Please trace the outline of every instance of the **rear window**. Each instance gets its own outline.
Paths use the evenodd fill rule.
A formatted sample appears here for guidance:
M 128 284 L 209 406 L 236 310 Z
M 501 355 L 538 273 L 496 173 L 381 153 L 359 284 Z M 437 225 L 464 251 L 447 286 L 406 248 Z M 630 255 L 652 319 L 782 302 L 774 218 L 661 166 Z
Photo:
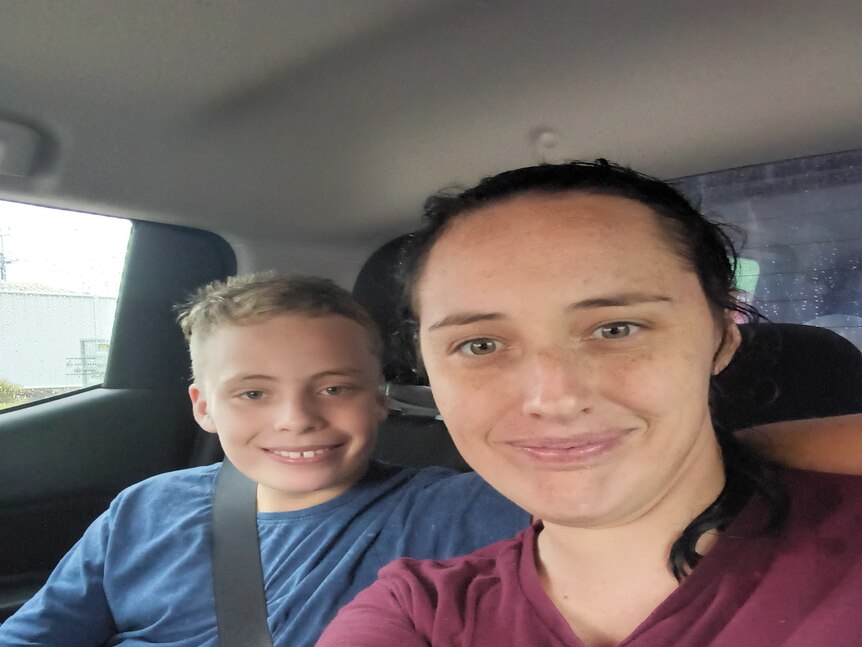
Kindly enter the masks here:
M 772 321 L 815 325 L 832 329 L 862 348 L 862 194 L 862 151 L 853 151 L 746 167 L 684 178 L 673 182 L 701 211 L 717 220 L 737 225 L 746 234 L 739 240 L 742 260 L 737 270 L 737 284 L 745 297 Z

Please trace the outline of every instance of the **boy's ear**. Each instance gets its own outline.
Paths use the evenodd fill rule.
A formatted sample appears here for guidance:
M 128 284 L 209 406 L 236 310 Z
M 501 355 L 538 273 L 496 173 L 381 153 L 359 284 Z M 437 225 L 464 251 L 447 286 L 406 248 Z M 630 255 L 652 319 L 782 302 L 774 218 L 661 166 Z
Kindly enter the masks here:
M 207 400 L 202 390 L 194 383 L 189 386 L 189 394 L 192 404 L 193 414 L 196 421 L 203 430 L 209 433 L 216 433 L 217 431 L 213 420 L 209 412 Z

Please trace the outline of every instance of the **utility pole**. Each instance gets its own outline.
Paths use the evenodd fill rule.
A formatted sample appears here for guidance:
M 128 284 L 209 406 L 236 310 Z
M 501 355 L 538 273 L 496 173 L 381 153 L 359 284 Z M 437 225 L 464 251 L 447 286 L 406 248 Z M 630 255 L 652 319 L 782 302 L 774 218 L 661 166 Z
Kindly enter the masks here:
M 4 242 L 5 238 L 9 234 L 7 233 L 0 232 L 0 281 L 6 282 L 7 278 L 6 267 L 15 261 L 6 257 Z

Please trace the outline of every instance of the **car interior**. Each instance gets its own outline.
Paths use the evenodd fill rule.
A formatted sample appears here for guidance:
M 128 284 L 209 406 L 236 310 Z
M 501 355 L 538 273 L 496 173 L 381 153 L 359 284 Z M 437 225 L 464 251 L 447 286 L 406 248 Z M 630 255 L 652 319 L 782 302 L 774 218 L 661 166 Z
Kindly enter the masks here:
M 248 0 L 79 0 L 73 3 L 0 0 L 0 621 L 12 614 L 42 585 L 55 564 L 120 490 L 155 474 L 221 460 L 217 438 L 197 428 L 188 399 L 189 359 L 173 308 L 199 286 L 231 275 L 269 269 L 325 276 L 352 290 L 384 331 L 391 414 L 381 429 L 378 458 L 412 466 L 442 465 L 467 470 L 438 418 L 427 382 L 415 369 L 395 279 L 402 236 L 419 226 L 423 200 L 442 188 L 472 185 L 482 177 L 519 166 L 603 157 L 672 182 L 704 212 L 738 228 L 737 288 L 769 321 L 743 325 L 743 348 L 719 379 L 713 417 L 722 431 L 782 420 L 862 412 L 862 76 L 862 3 L 849 0 L 744 2 L 505 0 Z M 107 288 L 109 235 L 90 226 L 91 219 L 128 227 L 114 250 L 116 276 Z

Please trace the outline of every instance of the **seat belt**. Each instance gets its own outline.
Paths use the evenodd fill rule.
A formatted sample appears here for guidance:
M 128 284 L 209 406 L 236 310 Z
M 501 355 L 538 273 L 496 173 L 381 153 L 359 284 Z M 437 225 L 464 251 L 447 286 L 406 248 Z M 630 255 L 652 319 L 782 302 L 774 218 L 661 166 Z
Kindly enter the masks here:
M 216 615 L 220 647 L 273 647 L 272 639 L 269 631 L 257 526 L 256 483 L 245 476 L 225 457 L 216 477 L 214 491 L 212 565 L 214 585 Z

